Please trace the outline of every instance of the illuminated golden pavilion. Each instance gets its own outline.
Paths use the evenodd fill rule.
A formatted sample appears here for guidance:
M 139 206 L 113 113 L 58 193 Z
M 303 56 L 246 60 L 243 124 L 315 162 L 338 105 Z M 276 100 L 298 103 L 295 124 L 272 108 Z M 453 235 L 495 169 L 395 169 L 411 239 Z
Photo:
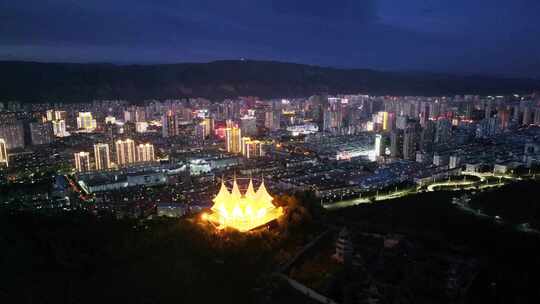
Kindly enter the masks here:
M 266 188 L 263 179 L 256 192 L 254 189 L 253 181 L 250 177 L 247 190 L 242 194 L 235 177 L 233 181 L 233 186 L 231 192 L 222 180 L 220 191 L 213 200 L 214 204 L 211 209 L 212 213 L 207 216 L 208 220 L 219 225 L 220 228 L 231 227 L 243 232 L 256 228 L 276 219 L 283 214 L 282 208 L 274 206 L 272 202 L 273 198 L 268 192 Z

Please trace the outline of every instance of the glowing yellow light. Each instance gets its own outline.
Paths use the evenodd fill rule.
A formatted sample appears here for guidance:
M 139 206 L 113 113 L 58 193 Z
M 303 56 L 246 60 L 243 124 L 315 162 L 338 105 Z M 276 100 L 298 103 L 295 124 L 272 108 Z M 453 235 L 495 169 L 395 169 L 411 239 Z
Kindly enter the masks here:
M 273 197 L 268 193 L 263 181 L 256 192 L 254 189 L 252 180 L 250 180 L 247 190 L 243 193 L 240 192 L 236 179 L 230 192 L 223 182 L 220 190 L 214 199 L 214 205 L 212 208 L 212 213 L 208 215 L 208 219 L 213 222 L 219 224 L 221 228 L 228 227 L 234 228 L 240 231 L 247 231 L 263 225 L 271 221 L 276 219 L 283 214 L 282 208 L 275 207 L 272 203 Z

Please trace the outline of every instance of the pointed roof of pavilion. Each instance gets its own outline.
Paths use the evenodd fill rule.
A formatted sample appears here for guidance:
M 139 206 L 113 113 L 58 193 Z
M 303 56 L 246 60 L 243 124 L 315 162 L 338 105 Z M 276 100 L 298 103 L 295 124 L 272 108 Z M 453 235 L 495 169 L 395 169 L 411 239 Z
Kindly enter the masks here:
M 242 194 L 241 193 L 235 176 L 233 183 L 233 186 L 231 194 L 231 199 L 233 202 L 237 202 L 238 201 L 242 198 Z
M 252 179 L 250 178 L 249 182 L 248 187 L 244 195 L 246 199 L 250 200 L 251 201 L 255 199 L 256 197 L 256 192 L 255 192 Z
M 266 209 L 274 208 L 275 206 L 272 204 L 273 198 L 268 192 L 266 188 L 264 183 L 264 179 L 263 178 L 261 184 L 259 187 L 256 193 L 255 197 L 256 197 L 255 201 L 257 205 L 257 209 L 263 208 Z
M 222 207 L 226 207 L 227 203 L 230 199 L 231 195 L 225 184 L 222 179 L 222 181 L 221 186 L 219 191 L 215 198 L 213 199 L 214 205 L 211 209 L 214 210 L 220 209 Z

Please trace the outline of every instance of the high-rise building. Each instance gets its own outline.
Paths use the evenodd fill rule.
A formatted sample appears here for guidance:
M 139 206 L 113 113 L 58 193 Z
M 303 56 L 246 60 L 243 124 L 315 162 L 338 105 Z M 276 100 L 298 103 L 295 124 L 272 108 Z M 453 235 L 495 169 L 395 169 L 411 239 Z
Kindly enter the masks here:
M 436 166 L 447 166 L 449 162 L 449 158 L 448 155 L 444 154 L 434 153 L 433 158 L 433 165 Z
M 309 98 L 310 104 L 311 102 L 312 108 L 311 115 L 313 119 L 318 125 L 318 129 L 321 131 L 325 130 L 325 116 L 324 111 L 328 109 L 329 104 L 328 97 L 327 95 L 314 95 Z
M 341 103 L 341 99 L 332 98 L 332 103 L 322 108 L 322 126 L 324 131 L 329 131 L 334 133 L 339 132 L 343 125 L 343 106 Z
M 374 153 L 375 157 L 380 157 L 385 155 L 386 145 L 385 146 L 385 141 L 382 134 L 377 134 L 375 137 L 375 142 Z
M 179 118 L 181 121 L 189 123 L 190 122 L 193 120 L 193 112 L 191 108 L 185 107 L 183 106 L 177 109 L 177 110 Z
M 435 124 L 432 120 L 427 120 L 425 123 L 424 127 L 421 132 L 420 141 L 420 149 L 425 152 L 432 152 L 435 138 Z
M 59 110 L 55 110 L 57 111 L 54 111 L 54 120 L 62 120 L 66 121 L 68 116 L 66 111 Z
M 54 136 L 53 128 L 53 124 L 50 122 L 31 122 L 29 125 L 31 144 L 34 145 L 38 145 L 49 144 L 53 142 L 53 134 Z
M 214 132 L 214 120 L 211 118 L 204 118 L 200 123 L 199 125 L 202 127 L 202 137 L 206 139 L 207 138 L 211 136 Z
M 531 111 L 531 107 L 529 106 L 525 106 L 523 110 L 523 114 L 522 125 L 527 126 L 531 124 L 531 117 L 532 119 Z
M 127 140 L 117 140 L 115 144 L 116 154 L 116 163 L 120 166 L 130 164 L 136 162 L 136 156 L 135 145 L 134 141 L 130 139 L 125 139 Z
M 137 147 L 137 160 L 140 162 L 150 162 L 155 161 L 154 148 L 155 147 L 151 144 L 148 143 L 144 144 L 139 144 Z
M 134 123 L 146 121 L 146 114 L 144 108 L 136 106 L 131 106 L 125 111 L 124 112 L 124 122 L 132 122 Z
M 122 135 L 125 137 L 133 137 L 136 132 L 136 125 L 134 122 L 130 121 L 129 121 L 125 123 L 124 124 L 122 127 Z
M 112 123 L 110 124 L 115 124 L 116 122 L 116 118 L 113 116 L 109 116 L 111 115 L 105 117 L 105 124 Z
M 79 152 L 74 154 L 75 164 L 76 170 L 79 172 L 86 172 L 90 171 L 90 153 L 86 152 Z
M 69 135 L 69 134 L 66 129 L 66 125 L 65 120 L 53 120 L 52 122 L 53 132 L 54 136 L 59 137 L 64 137 Z
M 506 109 L 500 109 L 497 111 L 497 115 L 499 119 L 500 126 L 502 130 L 506 130 L 508 127 L 510 119 L 510 111 Z
M 7 146 L 6 141 L 2 138 L 0 138 L 0 163 L 6 166 L 7 168 L 9 165 L 9 157 L 7 153 Z
M 438 102 L 440 101 L 436 101 L 429 104 L 429 118 L 433 119 L 437 119 L 439 116 L 441 112 L 441 103 Z
M 23 148 L 25 146 L 24 135 L 24 128 L 23 123 L 19 121 L 14 121 L 16 122 L 12 122 L 4 124 L 0 124 L 0 138 L 3 138 L 5 140 L 7 149 Z
M 274 110 L 270 110 L 265 112 L 265 128 L 266 128 L 270 131 L 276 131 L 280 129 L 280 122 L 281 118 L 280 115 L 280 111 Z
M 391 143 L 390 148 L 391 157 L 396 158 L 400 158 L 402 154 L 403 140 L 403 130 L 395 129 L 397 130 L 392 131 L 390 135 L 390 139 Z
M 200 123 L 194 126 L 194 132 L 195 140 L 199 143 L 203 142 L 205 139 L 206 137 L 204 124 Z
M 169 110 L 163 115 L 162 120 L 162 136 L 165 138 L 177 136 L 179 133 L 179 123 L 177 115 L 171 110 Z
M 491 117 L 492 116 L 493 108 L 492 101 L 490 100 L 486 102 L 485 107 L 485 111 L 484 118 L 487 119 Z
M 382 127 L 383 131 L 387 131 L 389 128 L 389 117 L 388 112 L 381 112 L 382 114 Z
M 49 121 L 53 121 L 54 119 L 54 112 L 56 111 L 52 110 L 47 110 L 46 113 L 46 120 Z
M 146 122 L 136 122 L 135 127 L 137 133 L 143 133 L 147 132 L 148 127 L 148 123 Z
M 534 111 L 534 116 L 533 121 L 534 125 L 539 126 L 540 126 L 540 107 L 536 107 Z
M 512 119 L 514 122 L 519 123 L 520 119 L 521 111 L 520 105 L 514 105 L 512 112 Z
M 114 142 L 114 141 L 120 133 L 121 129 L 119 125 L 115 123 L 106 123 L 104 127 L 104 133 L 109 141 Z
M 253 136 L 257 135 L 256 117 L 246 116 L 240 119 L 240 126 L 242 134 L 246 136 Z
M 78 114 L 77 121 L 77 125 L 78 129 L 83 130 L 89 132 L 91 132 L 95 130 L 97 125 L 96 121 L 93 117 L 91 112 L 79 112 Z
M 451 155 L 449 158 L 449 169 L 453 169 L 458 168 L 461 164 L 461 158 L 457 155 Z
M 98 170 L 106 170 L 111 168 L 111 166 L 109 144 L 103 143 L 97 143 L 99 144 L 94 144 L 94 149 L 95 169 Z
M 257 140 L 254 140 L 248 137 L 242 137 L 242 155 L 247 158 L 254 158 L 263 156 L 264 154 L 262 146 L 262 142 Z
M 405 130 L 406 127 L 409 120 L 408 116 L 398 116 L 396 119 L 396 128 L 401 130 Z
M 242 133 L 240 128 L 236 127 L 230 127 L 225 129 L 226 150 L 230 153 L 241 153 L 241 135 Z
M 403 153 L 402 155 L 403 159 L 411 160 L 415 160 L 416 156 L 417 137 L 418 137 L 417 133 L 417 129 L 413 124 L 412 126 L 408 126 L 404 131 L 403 140 Z
M 476 133 L 476 137 L 481 138 L 487 138 L 495 136 L 495 135 L 500 133 L 501 130 L 500 125 L 500 120 L 495 117 L 492 117 L 488 119 L 483 119 L 477 126 Z
M 452 126 L 450 120 L 445 118 L 442 118 L 437 120 L 435 137 L 435 143 L 440 144 L 446 143 L 450 140 L 452 132 Z

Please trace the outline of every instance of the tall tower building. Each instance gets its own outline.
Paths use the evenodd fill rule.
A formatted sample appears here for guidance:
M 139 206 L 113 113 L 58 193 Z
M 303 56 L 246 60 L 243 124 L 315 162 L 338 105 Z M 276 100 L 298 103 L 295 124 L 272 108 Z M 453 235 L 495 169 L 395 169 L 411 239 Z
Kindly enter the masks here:
M 377 134 L 375 137 L 375 144 L 374 151 L 375 157 L 380 157 L 385 155 L 385 152 L 386 148 L 383 136 L 381 134 Z
M 409 126 L 404 130 L 403 143 L 403 159 L 411 160 L 415 160 L 416 156 L 417 136 L 416 128 L 413 124 L 413 126 Z
M 7 153 L 7 145 L 4 139 L 2 138 L 0 138 L 0 163 L 4 164 L 7 168 L 9 165 L 9 157 Z
M 75 164 L 76 170 L 79 172 L 86 172 L 90 171 L 90 153 L 86 152 L 79 152 L 74 154 Z
M 510 119 L 510 111 L 506 109 L 500 109 L 497 111 L 497 115 L 499 119 L 501 129 L 505 131 L 508 127 Z
M 491 118 L 493 110 L 493 108 L 492 101 L 490 100 L 486 102 L 485 107 L 485 113 L 484 118 L 486 119 Z
M 116 151 L 116 157 L 117 165 L 121 166 L 133 163 L 136 161 L 136 156 L 135 145 L 134 141 L 130 139 L 125 139 L 127 140 L 120 140 L 116 141 L 115 145 Z
M 209 137 L 213 134 L 214 130 L 214 120 L 211 118 L 206 118 L 202 120 L 199 125 L 202 127 L 202 137 L 205 139 Z
M 151 144 L 148 143 L 144 144 L 139 144 L 137 147 L 137 160 L 140 162 L 150 162 L 155 161 L 154 148 L 155 147 Z
M 166 138 L 171 137 L 177 136 L 179 132 L 178 125 L 178 117 L 173 111 L 169 110 L 163 115 L 162 120 L 162 137 Z
M 241 153 L 241 129 L 237 127 L 231 127 L 225 129 L 226 142 L 226 146 L 227 152 L 232 153 Z
M 94 150 L 95 166 L 96 170 L 106 170 L 111 168 L 111 166 L 109 144 L 103 143 L 97 143 L 99 144 L 94 144 Z
M 385 131 L 389 130 L 389 113 L 387 112 L 381 112 L 382 114 L 382 127 L 383 131 Z
M 534 111 L 533 122 L 536 126 L 540 126 L 540 107 L 536 107 Z
M 531 111 L 531 107 L 529 106 L 525 106 L 523 110 L 523 116 L 522 125 L 527 126 L 531 124 L 531 117 L 532 119 Z
M 403 130 L 401 130 L 397 129 L 397 130 L 392 131 L 390 136 L 391 144 L 390 148 L 391 156 L 391 157 L 396 158 L 400 158 L 402 154 L 401 155 L 403 143 Z
M 420 149 L 425 152 L 430 152 L 433 150 L 433 146 L 435 138 L 435 124 L 432 120 L 427 120 L 421 132 L 420 145 Z

